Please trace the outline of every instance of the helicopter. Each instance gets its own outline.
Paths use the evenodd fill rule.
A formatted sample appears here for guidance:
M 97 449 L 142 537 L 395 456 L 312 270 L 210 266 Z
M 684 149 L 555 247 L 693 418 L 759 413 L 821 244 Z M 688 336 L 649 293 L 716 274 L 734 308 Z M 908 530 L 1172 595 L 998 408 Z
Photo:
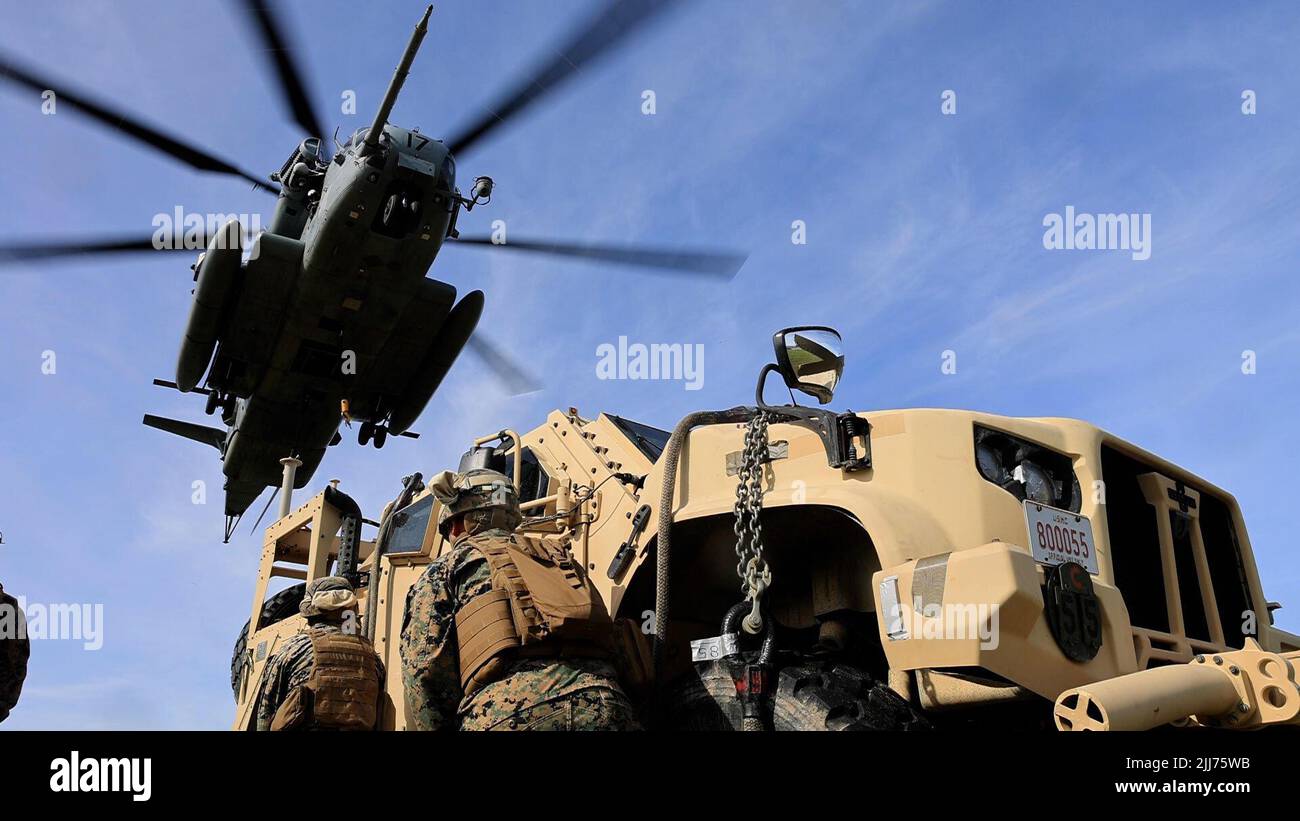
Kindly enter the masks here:
M 745 254 L 473 236 L 458 231 L 458 217 L 490 202 L 495 184 L 487 175 L 475 178 L 466 196 L 456 185 L 456 158 L 563 84 L 576 70 L 600 58 L 672 3 L 661 0 L 617 0 L 606 7 L 451 139 L 439 140 L 388 122 L 426 32 L 433 7 L 429 6 L 415 28 L 370 126 L 358 129 L 330 155 L 323 144 L 320 125 L 275 16 L 264 0 L 245 0 L 242 4 L 267 51 L 294 120 L 307 134 L 276 173 L 263 180 L 214 155 L 0 57 L 0 78 L 37 93 L 54 89 L 60 103 L 200 170 L 237 176 L 278 197 L 269 226 L 244 247 L 246 228 L 236 218 L 205 234 L 206 248 L 192 267 L 195 289 L 172 380 L 155 379 L 153 384 L 204 396 L 207 415 L 219 412 L 224 429 L 146 414 L 144 424 L 215 448 L 220 454 L 225 478 L 225 542 L 247 509 L 267 487 L 279 489 L 283 459 L 299 460 L 293 487 L 306 487 L 328 448 L 341 442 L 341 426 L 358 422 L 358 444 L 382 448 L 390 436 L 418 437 L 411 429 L 464 348 L 479 356 L 514 394 L 538 389 L 528 372 L 476 331 L 486 297 L 477 290 L 459 297 L 455 286 L 426 276 L 445 243 L 551 255 L 731 279 L 745 262 Z M 0 245 L 0 260 L 39 260 L 86 254 L 114 254 L 158 249 L 156 238 L 121 238 Z

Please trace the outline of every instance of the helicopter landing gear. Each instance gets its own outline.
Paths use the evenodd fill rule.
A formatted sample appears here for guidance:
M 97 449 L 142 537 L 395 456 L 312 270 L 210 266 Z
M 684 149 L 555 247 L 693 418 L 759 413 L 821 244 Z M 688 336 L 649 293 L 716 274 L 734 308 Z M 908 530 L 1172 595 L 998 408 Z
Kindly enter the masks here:
M 365 422 L 361 427 L 358 436 L 358 442 L 363 447 L 373 442 L 375 448 L 380 449 L 385 445 L 388 433 L 388 429 L 382 425 L 376 425 L 371 422 Z
M 232 394 L 223 394 L 213 389 L 207 396 L 204 409 L 206 415 L 213 415 L 217 409 L 221 409 L 223 418 L 232 417 L 235 407 L 235 396 Z
M 422 204 L 419 194 L 414 190 L 393 192 L 386 200 L 380 216 L 380 222 L 385 232 L 391 236 L 398 237 L 405 236 L 415 227 L 419 220 Z

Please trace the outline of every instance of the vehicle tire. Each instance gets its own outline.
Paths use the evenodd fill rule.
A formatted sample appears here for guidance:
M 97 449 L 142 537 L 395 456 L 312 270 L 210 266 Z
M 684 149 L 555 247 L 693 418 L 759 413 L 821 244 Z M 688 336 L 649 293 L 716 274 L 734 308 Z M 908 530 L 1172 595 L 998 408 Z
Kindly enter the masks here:
M 260 621 L 262 628 L 277 623 L 299 612 L 298 608 L 305 591 L 305 583 L 299 583 L 276 593 L 265 601 L 262 608 Z M 231 683 L 233 695 L 238 703 L 240 677 L 242 672 L 248 636 L 249 623 L 246 621 L 234 645 L 231 662 Z
M 389 431 L 384 427 L 378 427 L 375 432 L 373 438 L 374 447 L 377 449 L 383 449 Z
M 830 662 L 804 662 L 781 670 L 773 705 L 772 726 L 777 731 L 916 730 L 930 729 L 930 722 L 894 691 L 856 668 Z
M 222 405 L 220 395 L 217 391 L 213 390 L 207 396 L 204 410 L 205 414 L 210 416 L 214 414 L 218 407 Z
M 361 425 L 358 435 L 358 442 L 360 446 L 364 447 L 369 444 L 374 433 L 374 427 L 369 421 Z

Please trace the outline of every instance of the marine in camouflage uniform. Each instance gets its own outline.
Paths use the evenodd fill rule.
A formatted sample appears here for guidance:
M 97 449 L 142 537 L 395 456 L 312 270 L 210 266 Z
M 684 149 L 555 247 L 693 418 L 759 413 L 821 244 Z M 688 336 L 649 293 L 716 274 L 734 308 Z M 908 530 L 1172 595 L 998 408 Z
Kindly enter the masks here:
M 307 618 L 309 629 L 293 635 L 274 653 L 263 672 L 257 706 L 255 727 L 257 731 L 270 731 L 277 712 L 295 690 L 308 684 L 314 667 L 315 657 L 311 633 L 326 634 L 340 634 L 346 629 L 355 629 L 356 600 L 349 582 L 341 577 L 332 576 L 318 579 L 307 586 L 300 610 Z M 383 677 L 382 663 L 375 655 L 380 683 Z
M 635 712 L 619 684 L 617 672 L 609 661 L 599 658 L 518 658 L 508 662 L 501 675 L 467 695 L 462 680 L 456 633 L 456 614 L 476 597 L 491 591 L 490 566 L 481 548 L 513 539 L 512 532 L 521 520 L 515 491 L 507 478 L 493 471 L 477 470 L 458 477 L 445 473 L 430 484 L 444 506 L 439 525 L 444 534 L 459 537 L 451 551 L 433 562 L 408 592 L 400 645 L 403 683 L 409 718 L 415 730 L 639 730 Z M 493 490 L 472 499 L 473 493 L 458 493 L 477 486 Z
M 0 585 L 0 722 L 4 721 L 17 702 L 26 676 L 30 647 L 29 641 L 25 634 L 24 617 L 16 599 L 6 594 Z

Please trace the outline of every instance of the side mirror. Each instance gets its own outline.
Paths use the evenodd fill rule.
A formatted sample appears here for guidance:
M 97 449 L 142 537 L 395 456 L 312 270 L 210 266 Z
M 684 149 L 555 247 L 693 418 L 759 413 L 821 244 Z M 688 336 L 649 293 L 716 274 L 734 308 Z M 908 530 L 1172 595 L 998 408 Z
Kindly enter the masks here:
M 778 370 L 789 388 L 811 395 L 824 405 L 830 402 L 843 370 L 844 358 L 840 334 L 835 329 L 825 326 L 799 326 L 778 331 L 773 338 Z

